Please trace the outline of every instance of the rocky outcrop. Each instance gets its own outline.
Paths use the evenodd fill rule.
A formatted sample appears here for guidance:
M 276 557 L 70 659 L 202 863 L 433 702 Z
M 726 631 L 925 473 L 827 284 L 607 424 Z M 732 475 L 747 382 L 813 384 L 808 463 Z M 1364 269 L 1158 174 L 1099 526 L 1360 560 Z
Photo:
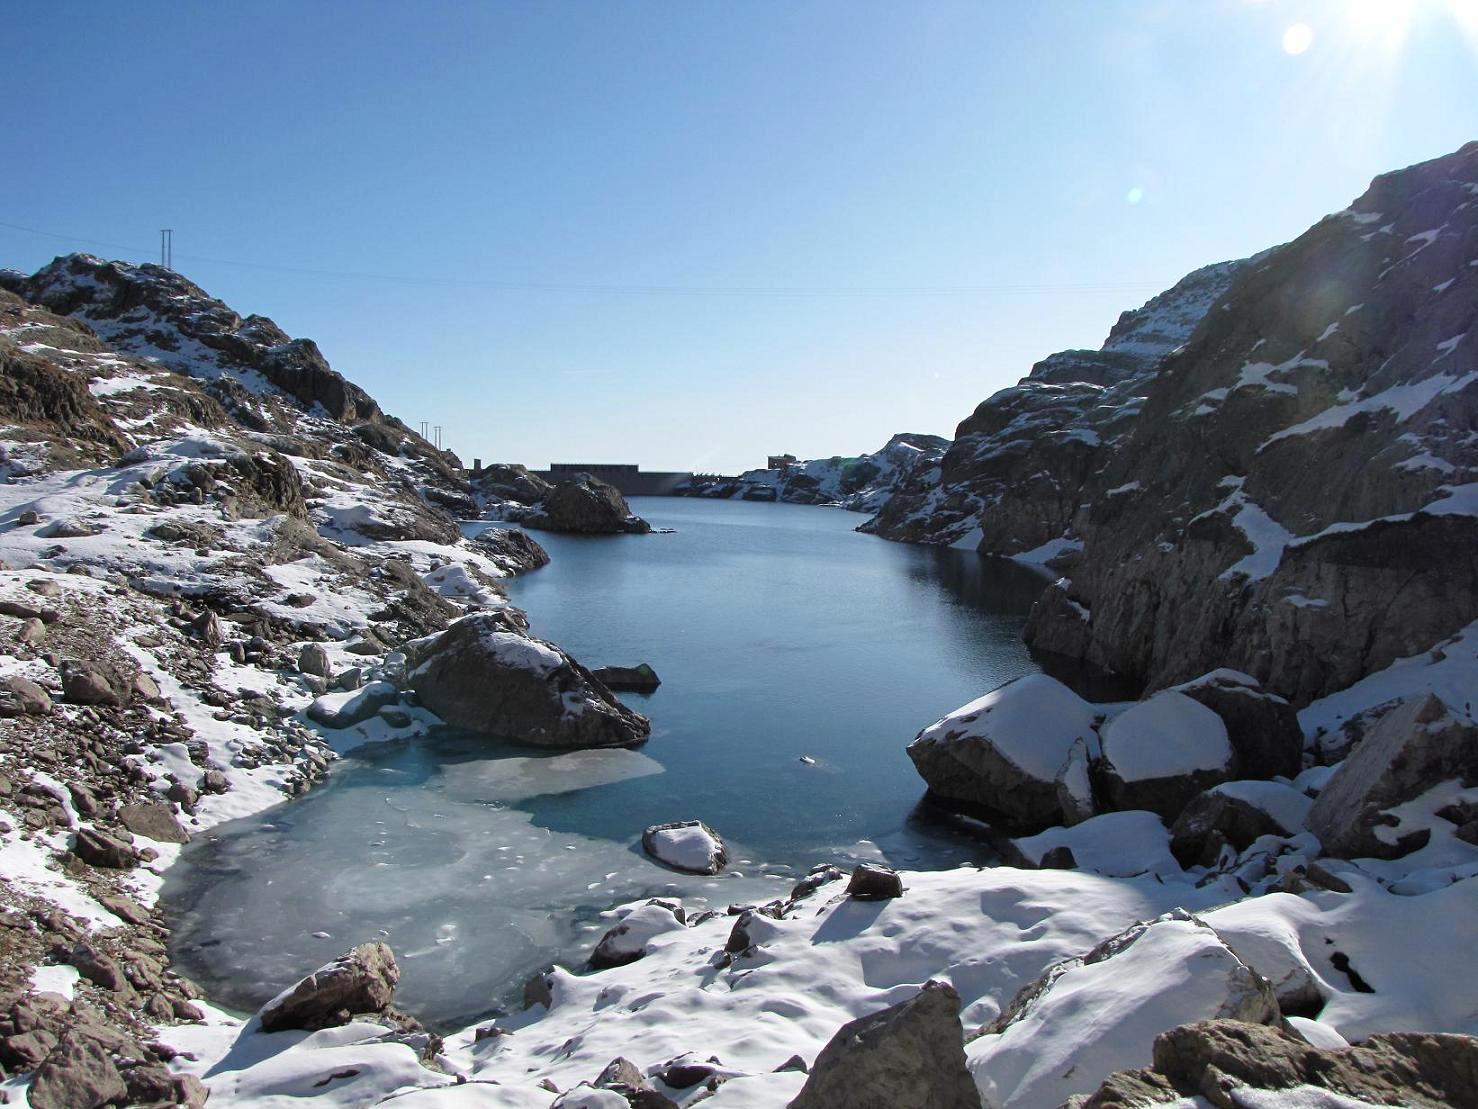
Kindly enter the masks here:
M 483 467 L 473 476 L 472 483 L 476 492 L 491 501 L 530 506 L 538 504 L 553 488 L 550 482 L 529 471 L 525 466 L 510 464 L 497 464 Z
M 944 982 L 928 981 L 917 995 L 899 1004 L 843 1025 L 818 1055 L 798 1096 L 790 1102 L 790 1109 L 981 1109 L 981 1097 L 966 1067 L 959 1016 L 960 999 L 954 988 Z
M 381 942 L 360 945 L 306 977 L 265 1005 L 258 1014 L 262 1032 L 273 1032 L 291 1029 L 313 1030 L 345 1024 L 355 1015 L 382 1014 L 389 1010 L 400 975 L 391 949 Z
M 1077 741 L 1097 751 L 1096 713 L 1093 707 L 1055 679 L 1039 674 L 1018 679 L 966 705 L 920 732 L 908 748 L 909 757 L 935 797 L 947 804 L 969 809 L 1010 831 L 1033 833 L 1060 822 L 1064 816 L 1057 781 Z
M 517 528 L 489 528 L 475 536 L 474 541 L 481 552 L 488 556 L 507 574 L 514 575 L 531 571 L 549 564 L 551 556 L 533 538 Z
M 1057 964 L 1024 989 L 967 1049 L 969 1068 L 988 1105 L 999 1107 L 1057 1105 L 1072 1095 L 1090 1092 L 1112 1072 L 1150 1062 L 1157 1034 L 1186 1022 L 1201 1019 L 1227 1019 L 1259 1024 L 1282 1023 L 1277 1002 L 1269 983 L 1239 959 L 1208 924 L 1181 910 L 1137 925 L 1102 943 L 1084 957 Z
M 1435 695 L 1402 700 L 1379 720 L 1329 780 L 1309 811 L 1306 824 L 1330 854 L 1347 857 L 1395 858 L 1425 844 L 1428 834 L 1424 830 L 1405 835 L 1385 810 L 1411 800 L 1443 781 L 1456 779 L 1466 784 L 1478 783 L 1478 723 L 1456 713 Z
M 1451 1034 L 1406 1032 L 1376 1034 L 1354 1047 L 1318 1048 L 1279 1028 L 1230 1020 L 1207 1020 L 1171 1029 L 1155 1039 L 1152 1067 L 1112 1074 L 1093 1095 L 1070 1102 L 1074 1109 L 1121 1109 L 1201 1098 L 1217 1109 L 1236 1109 L 1252 1103 L 1274 1103 L 1257 1095 L 1283 1096 L 1313 1105 L 1313 1091 L 1324 1091 L 1366 1104 L 1435 1109 L 1478 1103 L 1478 1037 Z
M 651 531 L 650 525 L 632 513 L 623 495 L 614 487 L 587 474 L 581 474 L 570 480 L 554 485 L 532 512 L 522 516 L 520 522 L 531 528 L 576 534 L 644 534 Z
M 504 612 L 494 611 L 466 616 L 419 650 L 411 661 L 409 681 L 426 707 L 454 726 L 542 747 L 569 749 L 573 748 L 633 746 L 645 741 L 651 731 L 649 722 L 620 703 L 591 673 L 555 645 L 533 638 Z
M 1296 713 L 1286 699 L 1262 689 L 1251 676 L 1228 670 L 1216 670 L 1174 688 L 1215 712 L 1225 725 L 1229 741 L 1235 753 L 1239 773 L 1248 778 L 1294 777 L 1302 770 L 1303 734 Z
M 204 360 L 239 373 L 255 372 L 306 407 L 321 406 L 331 418 L 344 422 L 380 418 L 380 409 L 368 394 L 331 369 L 312 340 L 292 339 L 268 318 L 253 315 L 243 318 L 176 272 L 152 264 L 136 265 L 77 254 L 63 257 L 15 285 L 13 291 L 60 314 L 84 320 L 116 348 L 150 350 L 163 362 L 186 373 L 201 373 Z M 181 334 L 207 348 L 205 352 L 184 349 Z

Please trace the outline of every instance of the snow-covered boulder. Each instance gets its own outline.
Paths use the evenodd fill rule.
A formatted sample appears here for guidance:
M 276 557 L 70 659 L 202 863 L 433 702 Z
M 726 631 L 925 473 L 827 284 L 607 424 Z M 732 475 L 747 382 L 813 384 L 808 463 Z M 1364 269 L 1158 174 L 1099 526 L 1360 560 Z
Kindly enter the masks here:
M 642 957 L 647 953 L 647 944 L 659 935 L 682 929 L 686 926 L 686 916 L 680 905 L 655 899 L 623 910 L 619 922 L 604 935 L 592 953 L 589 960 L 591 967 L 598 970 L 625 965 Z
M 1213 785 L 1232 778 L 1236 760 L 1224 723 L 1217 714 L 1182 692 L 1163 691 L 1121 713 L 1107 724 L 1102 734 L 1102 790 L 1113 809 L 1146 809 L 1169 821 L 1174 820 L 1192 797 Z
M 712 875 L 720 872 L 727 863 L 727 852 L 722 837 L 702 821 L 692 820 L 652 826 L 645 830 L 642 837 L 642 845 L 647 854 L 668 866 L 687 873 Z
M 1215 712 L 1226 726 L 1229 741 L 1237 755 L 1239 773 L 1248 778 L 1295 777 L 1302 769 L 1303 735 L 1296 712 L 1287 700 L 1262 688 L 1252 676 L 1230 669 L 1218 669 L 1175 688 Z
M 1089 753 L 1098 751 L 1095 708 L 1061 683 L 1041 673 L 1017 679 L 964 706 L 919 733 L 907 752 L 934 796 L 971 809 L 1012 831 L 1035 832 L 1059 822 L 1064 814 L 1058 795 L 1058 777 L 1079 741 Z
M 1331 778 L 1309 812 L 1305 826 L 1319 838 L 1328 853 L 1343 856 L 1397 857 L 1425 843 L 1425 835 L 1403 840 L 1387 823 L 1382 811 L 1417 797 L 1433 786 L 1450 779 L 1478 779 L 1478 726 L 1468 717 L 1458 715 L 1436 695 L 1409 698 L 1379 720 Z
M 503 612 L 495 610 L 465 616 L 432 641 L 418 646 L 408 679 L 425 706 L 451 725 L 538 746 L 561 749 L 632 746 L 646 741 L 651 729 L 646 718 L 626 708 L 579 663 L 557 646 L 532 637 Z
M 1150 1064 L 1156 1035 L 1178 1025 L 1197 1020 L 1220 1018 L 1267 1024 L 1280 1020 L 1277 1002 L 1267 982 L 1246 966 L 1206 923 L 1179 909 L 1151 922 L 1137 925 L 1103 943 L 1084 957 L 1057 964 L 1017 995 L 1003 1014 L 965 1050 L 984 1104 L 992 1109 L 1061 1104 L 1072 1095 L 1090 1092 L 1112 1072 Z
M 307 716 L 318 723 L 332 729 L 344 729 L 368 720 L 384 708 L 397 702 L 400 694 L 393 684 L 376 680 L 357 689 L 326 694 L 315 699 L 307 709 Z
M 1046 867 L 1061 859 L 1058 869 L 1067 866 L 1112 877 L 1131 877 L 1143 874 L 1152 874 L 1175 878 L 1181 877 L 1181 868 L 1171 853 L 1169 832 L 1158 816 L 1146 811 L 1128 811 L 1102 814 L 1071 827 L 1050 828 L 1037 835 L 1011 841 L 1010 849 L 1017 857 L 1010 860 L 1031 867 Z
M 961 997 L 948 983 L 930 980 L 913 998 L 843 1025 L 817 1056 L 807 1081 L 789 1109 L 886 1106 L 890 1109 L 980 1109 L 981 1100 L 966 1066 L 960 1017 Z
M 1301 830 L 1312 803 L 1306 795 L 1291 786 L 1271 781 L 1238 781 L 1219 784 L 1198 795 L 1184 808 L 1171 829 L 1171 850 L 1183 865 L 1211 865 L 1222 844 L 1229 844 L 1240 852 L 1263 835 L 1292 836 Z
M 359 945 L 289 988 L 267 1003 L 259 1012 L 260 1026 L 264 1032 L 298 1029 L 314 1030 L 345 1024 L 356 1014 L 380 1014 L 389 1008 L 400 973 L 390 948 L 381 942 Z

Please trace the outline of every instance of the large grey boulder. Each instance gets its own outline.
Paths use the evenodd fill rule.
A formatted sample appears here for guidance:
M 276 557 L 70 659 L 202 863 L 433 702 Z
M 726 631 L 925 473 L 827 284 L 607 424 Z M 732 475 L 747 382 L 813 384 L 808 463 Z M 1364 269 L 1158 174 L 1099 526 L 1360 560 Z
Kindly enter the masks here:
M 64 1031 L 58 1044 L 37 1070 L 27 1098 L 33 1109 L 97 1109 L 102 1106 L 123 1101 L 128 1097 L 128 1089 L 105 1043 L 85 1034 L 85 1029 Z
M 1189 801 L 1201 791 L 1233 777 L 1237 761 L 1223 721 L 1216 713 L 1183 693 L 1166 690 L 1140 702 L 1113 719 L 1103 728 L 1100 784 L 1110 807 L 1120 810 L 1148 809 L 1168 821 L 1174 820 Z
M 917 995 L 899 1004 L 843 1025 L 817 1056 L 807 1081 L 788 1109 L 981 1109 L 981 1097 L 966 1068 L 958 993 L 949 984 L 929 980 Z
M 121 806 L 118 811 L 118 818 L 121 824 L 131 832 L 161 842 L 183 844 L 189 842 L 189 834 L 178 824 L 172 804 L 161 802 L 143 802 Z
M 1079 743 L 1084 752 L 1098 750 L 1095 708 L 1061 683 L 1041 673 L 1017 679 L 964 706 L 919 733 L 906 750 L 934 798 L 977 813 L 1008 831 L 1027 833 L 1040 831 L 1063 820 L 1063 806 L 1059 796 L 1058 776 Z
M 497 610 L 467 616 L 415 652 L 409 679 L 426 707 L 454 726 L 542 747 L 564 749 L 631 746 L 645 742 L 651 730 L 647 719 L 625 707 L 586 669 L 557 646 L 529 636 L 514 619 Z
M 1454 712 L 1436 695 L 1407 698 L 1378 721 L 1329 780 L 1307 816 L 1306 827 L 1318 836 L 1328 854 L 1345 857 L 1397 857 L 1425 843 L 1425 835 L 1402 838 L 1386 826 L 1394 822 L 1382 812 L 1418 796 L 1439 783 L 1456 778 L 1470 783 L 1478 779 L 1478 724 Z
M 626 533 L 643 534 L 651 531 L 650 525 L 632 512 L 621 493 L 614 487 L 587 474 L 579 474 L 569 481 L 559 483 L 546 493 L 535 511 L 523 517 L 522 522 L 528 527 L 551 531 L 579 534 L 615 534 Z
M 966 1047 L 970 1070 L 987 1104 L 1001 1108 L 1062 1104 L 1068 1097 L 1093 1091 L 1110 1073 L 1150 1063 L 1156 1034 L 1192 1020 L 1223 1018 L 1258 1023 L 1281 1023 L 1277 1000 L 1270 985 L 1240 959 L 1207 923 L 1179 909 L 1151 922 L 1140 923 L 1107 940 L 1085 956 L 1056 964 L 1016 995 L 1004 1012 Z
M 1327 1091 L 1357 1103 L 1435 1109 L 1478 1104 L 1478 1037 L 1457 1034 L 1404 1032 L 1375 1034 L 1356 1046 L 1320 1049 L 1279 1028 L 1230 1020 L 1206 1020 L 1168 1030 L 1154 1041 L 1153 1067 L 1112 1074 L 1091 1097 L 1071 1103 L 1079 1109 L 1117 1109 L 1203 1098 L 1216 1109 L 1238 1109 L 1249 1104 L 1273 1104 L 1280 1093 L 1291 1098 L 1301 1091 L 1300 1103 L 1314 1103 L 1303 1088 Z
M 314 1030 L 345 1024 L 356 1015 L 385 1013 L 389 1008 L 400 976 L 391 948 L 381 942 L 360 945 L 309 975 L 265 1005 L 259 1013 L 261 1031 L 272 1032 L 290 1029 Z

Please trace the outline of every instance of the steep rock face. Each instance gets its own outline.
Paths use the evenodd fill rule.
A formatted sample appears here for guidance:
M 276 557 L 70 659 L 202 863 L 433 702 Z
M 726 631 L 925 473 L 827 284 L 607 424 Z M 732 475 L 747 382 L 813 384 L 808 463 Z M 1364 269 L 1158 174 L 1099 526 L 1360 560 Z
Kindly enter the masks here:
M 811 504 L 836 504 L 853 511 L 876 512 L 903 486 L 936 467 L 951 442 L 943 437 L 916 433 L 899 433 L 878 451 L 854 457 L 841 456 L 798 462 L 779 469 L 757 469 L 744 472 L 736 478 L 696 477 L 678 487 L 675 494 L 716 499 L 736 499 Z
M 1027 629 L 1033 646 L 1088 660 L 1158 688 L 1220 665 L 1241 669 L 1300 706 L 1452 634 L 1478 617 L 1478 362 L 1478 143 L 1455 154 L 1378 178 L 1354 205 L 1244 267 L 1186 345 L 1163 362 L 1131 431 L 1090 483 L 1073 525 L 1084 546 L 1079 566 L 1045 595 Z
M 877 517 L 861 528 L 891 539 L 937 545 L 963 541 L 979 550 L 1008 555 L 1028 551 L 1063 535 L 1082 501 L 1083 489 L 1131 426 L 1165 356 L 1181 345 L 1248 262 L 1228 262 L 1199 269 L 1137 310 L 1123 313 L 1100 351 L 1066 350 L 1041 361 L 1023 381 L 988 398 L 957 429 L 955 439 L 936 467 L 920 469 L 906 479 Z

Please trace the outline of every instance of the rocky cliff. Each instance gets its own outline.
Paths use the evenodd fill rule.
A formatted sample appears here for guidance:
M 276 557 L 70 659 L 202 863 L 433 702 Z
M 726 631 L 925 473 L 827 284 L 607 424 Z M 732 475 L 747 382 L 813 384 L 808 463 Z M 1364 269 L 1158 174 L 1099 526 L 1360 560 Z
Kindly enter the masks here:
M 1123 313 L 1100 351 L 1068 350 L 1044 358 L 1021 382 L 986 399 L 958 426 L 953 443 L 934 466 L 919 468 L 899 483 L 895 493 L 862 529 L 895 540 L 931 544 L 959 543 L 995 553 L 1016 554 L 1061 537 L 1080 504 L 1089 481 L 1133 425 L 1163 359 L 1185 341 L 1247 263 L 1230 261 L 1198 270 L 1136 310 Z
M 1027 629 L 1034 648 L 1080 659 L 1160 688 L 1224 665 L 1246 672 L 1300 704 L 1348 685 L 1399 658 L 1418 654 L 1478 618 L 1478 361 L 1478 143 L 1451 155 L 1382 176 L 1349 208 L 1324 219 L 1296 240 L 1249 260 L 1202 269 L 1120 322 L 1100 353 L 1070 352 L 1044 360 L 1023 383 L 988 399 L 964 422 L 935 479 L 923 474 L 867 527 L 895 540 L 967 544 L 986 552 L 1056 554 L 1066 576 L 1047 590 Z
M 1221 665 L 1243 670 L 1300 704 L 1348 685 L 1399 658 L 1417 655 L 1478 617 L 1478 214 L 1478 143 L 1452 155 L 1378 178 L 1358 201 L 1242 270 L 1184 347 L 1164 361 L 1133 428 L 1092 479 L 1070 527 L 1084 547 L 1078 564 L 1044 596 L 1027 631 L 1031 643 L 1164 686 Z

